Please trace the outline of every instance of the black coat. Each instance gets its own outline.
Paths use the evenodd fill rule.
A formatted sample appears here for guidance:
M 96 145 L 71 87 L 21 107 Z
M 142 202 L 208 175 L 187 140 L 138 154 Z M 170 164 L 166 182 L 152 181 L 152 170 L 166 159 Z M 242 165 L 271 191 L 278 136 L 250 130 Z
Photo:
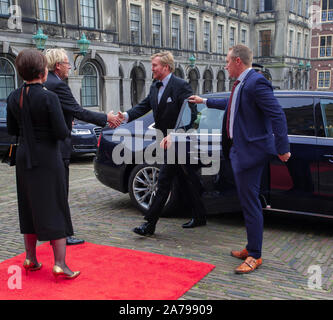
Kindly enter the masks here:
M 134 120 L 152 110 L 153 112 L 155 123 L 155 127 L 160 130 L 166 135 L 168 129 L 174 129 L 182 105 L 184 100 L 185 99 L 192 95 L 192 88 L 186 81 L 173 75 L 172 75 L 164 91 L 159 104 L 158 103 L 158 89 L 156 86 L 156 80 L 152 84 L 148 96 L 137 105 L 127 112 L 129 116 L 128 122 Z
M 64 115 L 65 120 L 68 128 L 70 131 L 72 128 L 72 122 L 74 118 L 90 123 L 96 124 L 96 125 L 104 127 L 107 122 L 107 115 L 103 113 L 95 112 L 86 109 L 81 107 L 77 102 L 72 93 L 71 90 L 67 84 L 56 76 L 53 72 L 49 72 L 47 80 L 44 84 L 47 89 L 56 93 L 60 101 Z M 71 154 L 71 142 L 70 137 L 62 142 L 61 149 L 63 159 L 69 159 Z

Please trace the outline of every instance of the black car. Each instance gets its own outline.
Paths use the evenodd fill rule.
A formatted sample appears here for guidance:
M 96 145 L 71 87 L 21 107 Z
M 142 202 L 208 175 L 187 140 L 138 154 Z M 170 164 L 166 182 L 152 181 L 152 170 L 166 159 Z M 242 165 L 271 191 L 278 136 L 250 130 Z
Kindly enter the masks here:
M 333 217 L 333 94 L 329 92 L 289 91 L 275 91 L 274 94 L 282 106 L 287 118 L 288 130 L 292 156 L 287 163 L 283 163 L 275 156 L 264 169 L 260 196 L 263 208 L 269 210 L 297 213 L 326 217 Z M 159 166 L 155 164 L 139 163 L 142 158 L 140 155 L 153 145 L 155 141 L 153 123 L 153 115 L 149 113 L 143 117 L 120 127 L 123 131 L 108 129 L 103 130 L 99 140 L 99 146 L 94 163 L 96 177 L 105 185 L 125 193 L 129 192 L 134 205 L 144 212 L 148 209 L 151 203 L 158 176 Z M 187 155 L 193 153 L 192 159 L 198 159 L 197 165 L 203 189 L 202 197 L 208 212 L 219 212 L 239 210 L 239 204 L 234 183 L 230 162 L 223 158 L 220 140 L 223 114 L 224 110 L 209 109 L 204 105 L 192 105 L 185 101 L 180 112 L 176 129 L 183 129 L 186 133 L 174 133 L 176 143 L 183 143 L 182 148 L 187 148 Z M 179 195 L 182 189 L 182 181 L 175 180 L 168 204 L 173 210 L 178 206 L 182 206 Z M 114 154 L 121 145 L 126 145 L 123 152 L 132 154 L 132 163 L 115 163 Z M 203 96 L 217 98 L 228 97 L 229 93 L 218 93 Z M 134 131 L 141 126 L 145 129 L 144 136 Z M 196 141 L 193 149 L 187 147 L 191 139 Z
M 96 153 L 97 149 L 97 142 L 102 128 L 92 124 L 77 120 L 74 120 L 73 128 L 71 133 L 72 151 L 72 155 L 87 153 Z M 3 152 L 8 149 L 8 146 L 16 141 L 15 137 L 9 135 L 7 131 L 6 116 L 6 101 L 0 101 L 0 152 Z

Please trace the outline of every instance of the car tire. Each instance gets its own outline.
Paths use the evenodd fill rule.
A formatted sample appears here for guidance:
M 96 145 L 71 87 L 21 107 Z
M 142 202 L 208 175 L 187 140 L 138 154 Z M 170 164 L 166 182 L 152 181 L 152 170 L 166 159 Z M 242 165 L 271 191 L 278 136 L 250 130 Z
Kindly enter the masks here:
M 158 174 L 160 169 L 160 165 L 154 165 L 142 164 L 134 167 L 130 174 L 128 182 L 128 189 L 131 200 L 135 207 L 140 210 L 144 214 L 146 214 L 153 200 L 152 192 L 156 192 L 158 178 Z M 162 212 L 161 216 L 169 216 L 173 215 L 178 212 L 179 207 L 181 206 L 181 202 L 179 198 L 180 192 L 176 192 L 180 185 L 175 181 L 174 181 L 169 197 Z

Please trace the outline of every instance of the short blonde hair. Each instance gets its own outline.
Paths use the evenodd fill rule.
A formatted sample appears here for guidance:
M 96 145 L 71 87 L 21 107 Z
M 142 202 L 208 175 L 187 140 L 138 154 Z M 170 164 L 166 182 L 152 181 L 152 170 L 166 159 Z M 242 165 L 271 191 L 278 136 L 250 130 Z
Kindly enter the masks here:
M 151 56 L 151 60 L 152 60 L 157 57 L 160 57 L 160 61 L 163 66 L 169 66 L 170 72 L 172 72 L 172 74 L 175 70 L 175 65 L 174 58 L 171 52 L 167 51 L 163 51 L 155 54 Z
M 45 54 L 48 64 L 47 66 L 49 71 L 54 71 L 56 63 L 60 63 L 64 61 L 67 57 L 68 58 L 66 51 L 62 48 L 55 48 L 51 49 L 47 49 Z
M 240 58 L 240 59 L 244 64 L 245 65 L 249 67 L 252 65 L 253 57 L 253 53 L 250 48 L 249 48 L 246 46 L 241 44 L 237 44 L 228 50 L 232 53 L 231 54 L 230 56 L 234 59 L 238 57 Z

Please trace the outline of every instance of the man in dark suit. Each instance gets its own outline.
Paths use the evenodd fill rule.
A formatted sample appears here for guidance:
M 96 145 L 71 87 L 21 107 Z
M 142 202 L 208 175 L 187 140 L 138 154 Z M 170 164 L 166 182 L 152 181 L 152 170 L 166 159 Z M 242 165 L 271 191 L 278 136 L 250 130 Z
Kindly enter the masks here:
M 155 128 L 160 130 L 165 138 L 161 141 L 162 148 L 167 141 L 168 129 L 174 129 L 183 101 L 192 94 L 191 86 L 184 80 L 179 78 L 172 74 L 175 69 L 173 55 L 169 52 L 162 52 L 154 55 L 151 58 L 153 76 L 154 80 L 150 88 L 149 95 L 137 105 L 119 117 L 123 121 L 132 121 L 152 110 L 155 122 Z M 170 164 L 164 163 L 160 170 L 158 180 L 158 188 L 153 202 L 145 217 L 146 222 L 140 226 L 133 229 L 133 232 L 144 236 L 154 234 L 157 221 L 170 193 L 172 181 L 176 175 L 184 176 L 187 187 L 187 191 L 191 201 L 193 218 L 187 223 L 183 224 L 183 228 L 191 228 L 206 224 L 205 209 L 200 199 L 200 188 L 198 180 L 194 177 L 191 166 L 186 167 L 176 164 Z
M 239 273 L 247 273 L 253 271 L 262 264 L 261 252 L 262 248 L 263 226 L 262 206 L 259 197 L 261 178 L 264 166 L 272 155 L 278 155 L 281 161 L 286 162 L 290 156 L 286 120 L 283 110 L 274 96 L 271 84 L 260 74 L 251 69 L 253 55 L 250 49 L 243 45 L 236 45 L 228 52 L 226 69 L 229 73 L 230 78 L 236 79 L 229 99 L 203 99 L 197 96 L 190 97 L 189 101 L 195 103 L 206 103 L 208 108 L 226 109 L 224 116 L 222 134 L 222 146 L 224 155 L 226 159 L 230 158 L 247 231 L 247 247 L 240 251 L 231 251 L 232 256 L 245 260 L 234 272 Z
M 68 78 L 69 72 L 71 68 L 66 51 L 63 49 L 56 49 L 48 49 L 46 52 L 46 57 L 48 61 L 48 66 L 49 72 L 47 80 L 44 84 L 47 89 L 56 93 L 60 101 L 68 129 L 72 131 L 72 123 L 74 118 L 103 127 L 109 122 L 112 126 L 120 123 L 112 111 L 107 114 L 97 112 L 93 112 L 83 108 L 78 104 L 71 91 L 71 90 L 64 80 Z M 69 137 L 62 141 L 60 146 L 66 172 L 67 194 L 69 190 L 69 167 L 71 152 L 71 139 Z M 67 237 L 67 245 L 80 244 L 85 241 L 74 237 Z

